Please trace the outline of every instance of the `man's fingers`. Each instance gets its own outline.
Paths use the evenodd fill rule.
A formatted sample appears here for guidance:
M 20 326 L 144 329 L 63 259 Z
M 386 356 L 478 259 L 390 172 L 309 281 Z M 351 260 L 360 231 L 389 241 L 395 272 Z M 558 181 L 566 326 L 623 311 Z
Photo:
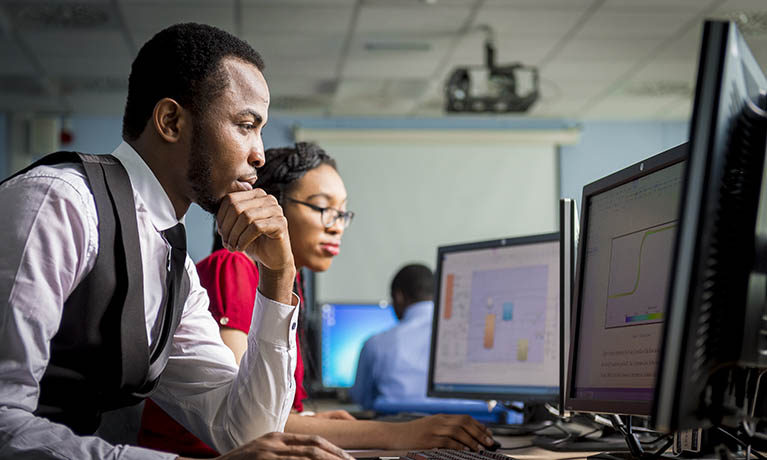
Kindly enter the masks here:
M 465 416 L 461 418 L 463 422 L 461 425 L 465 431 L 480 443 L 488 447 L 492 445 L 494 441 L 491 434 L 487 428 L 471 416 Z
M 445 436 L 461 444 L 461 447 L 466 446 L 473 450 L 478 450 L 483 446 L 461 426 L 445 426 L 438 434 Z
M 238 192 L 239 196 L 234 198 L 232 193 L 224 199 L 216 217 L 222 242 L 231 248 L 242 250 L 243 246 L 237 247 L 237 242 L 244 230 L 255 222 L 277 215 L 282 216 L 282 210 L 274 196 L 266 195 L 258 188 L 252 192 L 262 192 L 256 196 L 247 196 L 250 192 Z
M 246 232 L 256 230 L 258 236 L 266 230 L 271 229 L 275 224 L 273 219 L 282 217 L 281 209 L 277 206 L 269 207 L 256 207 L 241 211 L 232 225 L 231 230 L 226 241 L 228 245 L 237 250 L 243 250 L 255 238 L 251 237 L 249 241 L 243 243 L 243 236 Z
M 263 235 L 272 238 L 276 238 L 282 235 L 286 232 L 287 226 L 286 219 L 280 215 L 249 224 L 242 232 L 232 246 L 239 250 L 243 251 L 258 238 Z

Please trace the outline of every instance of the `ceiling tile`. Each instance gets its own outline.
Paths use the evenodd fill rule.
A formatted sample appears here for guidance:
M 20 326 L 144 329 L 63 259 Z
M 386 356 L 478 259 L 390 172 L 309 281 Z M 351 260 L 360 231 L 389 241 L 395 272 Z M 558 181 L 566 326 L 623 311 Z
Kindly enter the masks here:
M 265 65 L 264 74 L 269 81 L 279 78 L 310 75 L 312 78 L 323 79 L 336 78 L 337 62 L 334 60 L 319 56 L 310 58 L 294 59 L 283 58 L 270 60 L 265 57 Z
M 265 34 L 246 35 L 242 37 L 268 61 L 279 58 L 307 58 L 319 56 L 335 59 L 340 56 L 344 41 L 344 36 L 340 34 L 331 34 L 307 36 L 303 35 L 282 33 L 263 33 Z
M 505 36 L 496 36 L 494 41 L 495 53 L 495 61 L 498 66 L 518 62 L 527 65 L 537 65 L 543 57 L 547 55 L 559 41 L 559 37 L 549 36 L 532 37 L 528 36 Z M 452 66 L 465 65 L 485 65 L 485 37 L 479 34 L 470 34 L 461 40 L 452 53 L 451 62 Z
M 52 77 L 61 76 L 78 76 L 82 75 L 105 76 L 123 78 L 127 81 L 131 68 L 131 59 L 117 57 L 113 58 L 82 56 L 74 57 L 46 57 L 40 59 L 41 64 Z
M 526 36 L 540 36 L 563 37 L 578 21 L 581 15 L 571 10 L 565 10 L 519 9 L 503 7 L 485 7 L 480 10 L 474 21 L 474 26 L 489 25 L 497 35 Z
M 663 39 L 648 38 L 626 39 L 610 39 L 610 40 L 591 38 L 574 39 L 565 44 L 557 54 L 555 59 L 580 61 L 585 59 L 590 61 L 599 60 L 632 60 L 637 61 L 644 58 L 649 55 L 654 51 L 663 43 Z
M 414 2 L 407 6 L 371 6 L 363 5 L 357 23 L 356 32 L 364 34 L 379 34 L 383 33 L 392 34 L 404 33 L 413 34 L 448 34 L 458 32 L 462 27 L 469 16 L 470 10 L 468 6 L 462 7 L 446 7 Z
M 584 10 L 595 4 L 599 0 L 486 0 L 483 6 L 490 7 L 501 7 L 511 9 L 547 9 L 570 10 Z
M 336 82 L 332 79 L 317 79 L 305 74 L 301 74 L 291 77 L 290 76 L 272 79 L 269 83 L 269 90 L 272 97 L 296 95 L 302 96 L 324 94 L 334 94 L 336 87 Z
M 694 15 L 693 11 L 667 11 L 663 12 L 651 11 L 613 11 L 600 9 L 585 22 L 583 26 L 576 34 L 576 38 L 615 38 L 619 39 L 638 38 L 662 38 L 671 36 L 679 32 Z
M 247 36 L 267 33 L 294 34 L 303 36 L 317 34 L 345 34 L 350 24 L 353 9 L 351 7 L 319 6 L 303 6 L 299 8 L 288 6 L 244 6 L 242 10 L 242 35 Z
M 174 4 L 154 4 L 138 3 L 122 4 L 122 12 L 127 26 L 133 35 L 134 40 L 139 47 L 156 33 L 171 25 L 186 22 L 197 22 L 212 25 L 223 29 L 231 33 L 235 32 L 234 12 L 231 0 L 207 4 L 194 3 Z
M 696 13 L 703 11 L 709 6 L 711 2 L 706 0 L 643 0 L 639 1 L 635 0 L 605 0 L 600 10 L 648 10 L 658 12 L 666 12 L 674 10 L 681 10 Z
M 76 31 L 56 30 L 50 31 L 22 32 L 22 36 L 32 52 L 40 58 L 51 57 L 65 58 L 70 57 L 87 56 L 93 58 L 112 58 L 116 57 L 131 58 L 131 52 L 123 34 L 117 31 L 104 31 L 98 30 Z
M 346 60 L 343 72 L 344 78 L 428 78 L 434 73 L 447 51 L 449 39 L 430 39 L 401 36 L 387 42 L 394 48 L 385 50 L 372 50 L 367 47 L 370 43 L 376 42 L 381 43 L 377 37 L 358 37 L 352 42 L 349 55 Z M 411 48 L 412 43 L 424 44 L 425 48 Z M 399 50 L 395 47 L 398 43 L 404 46 L 404 50 Z

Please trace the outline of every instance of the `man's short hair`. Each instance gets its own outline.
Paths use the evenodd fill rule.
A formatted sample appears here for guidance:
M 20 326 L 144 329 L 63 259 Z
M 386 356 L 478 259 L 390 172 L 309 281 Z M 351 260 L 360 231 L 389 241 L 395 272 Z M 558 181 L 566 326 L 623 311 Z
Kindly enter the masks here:
M 394 277 L 391 284 L 391 292 L 399 291 L 409 300 L 414 302 L 432 300 L 434 296 L 434 286 L 435 284 L 433 272 L 426 266 L 421 264 L 409 264 L 400 269 Z
M 133 62 L 129 82 L 128 95 L 123 120 L 123 139 L 133 141 L 141 135 L 158 101 L 164 98 L 172 98 L 195 116 L 200 115 L 213 99 L 217 97 L 229 84 L 227 76 L 220 62 L 225 58 L 232 57 L 251 63 L 263 72 L 264 64 L 260 54 L 244 41 L 224 31 L 212 26 L 193 23 L 184 23 L 171 26 L 161 31 L 144 44 Z

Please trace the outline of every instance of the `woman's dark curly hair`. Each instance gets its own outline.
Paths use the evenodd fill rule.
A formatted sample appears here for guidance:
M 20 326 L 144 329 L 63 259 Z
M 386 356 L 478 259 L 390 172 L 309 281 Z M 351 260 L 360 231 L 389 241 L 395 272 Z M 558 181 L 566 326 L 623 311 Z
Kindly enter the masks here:
M 278 199 L 279 203 L 283 204 L 285 196 L 306 173 L 324 164 L 337 170 L 336 161 L 316 144 L 307 142 L 298 142 L 292 147 L 269 148 L 265 151 L 265 165 L 258 169 L 258 177 L 255 187 L 263 189 L 267 193 Z M 224 248 L 218 232 L 214 229 L 214 242 L 213 251 Z
M 305 142 L 298 142 L 292 147 L 271 148 L 265 151 L 265 165 L 258 170 L 258 179 L 255 186 L 276 197 L 282 205 L 285 196 L 300 178 L 304 176 L 307 172 L 325 164 L 337 169 L 335 160 L 316 144 Z

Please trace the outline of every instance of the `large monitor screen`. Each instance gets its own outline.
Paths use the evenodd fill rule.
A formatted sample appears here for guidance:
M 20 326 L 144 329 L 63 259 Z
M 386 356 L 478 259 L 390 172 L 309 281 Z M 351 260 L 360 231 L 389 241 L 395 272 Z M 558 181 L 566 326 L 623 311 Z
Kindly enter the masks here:
M 575 327 L 573 331 L 573 349 L 567 409 L 614 413 L 649 415 L 656 371 L 656 358 L 661 340 L 670 270 L 679 213 L 678 209 L 682 184 L 686 146 L 682 146 L 663 153 L 611 175 L 584 188 L 583 231 L 579 256 L 575 300 Z M 580 404 L 572 408 L 573 399 Z
M 438 249 L 436 306 L 434 320 L 428 394 L 432 396 L 511 400 L 541 400 L 556 401 L 559 393 L 559 237 L 557 233 L 442 247 Z
M 321 306 L 321 357 L 322 385 L 326 388 L 348 388 L 353 386 L 356 376 L 356 370 L 360 352 L 367 339 L 376 334 L 389 329 L 397 324 L 397 318 L 391 305 L 368 304 L 326 303 Z

